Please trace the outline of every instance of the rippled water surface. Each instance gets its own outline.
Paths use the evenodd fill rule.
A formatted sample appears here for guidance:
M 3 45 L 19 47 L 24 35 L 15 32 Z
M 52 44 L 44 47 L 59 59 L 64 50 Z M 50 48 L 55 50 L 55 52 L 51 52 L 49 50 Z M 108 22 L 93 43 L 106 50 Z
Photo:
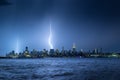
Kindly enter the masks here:
M 120 59 L 116 59 L 94 58 L 43 58 L 41 59 L 0 59 L 0 80 L 120 80 Z

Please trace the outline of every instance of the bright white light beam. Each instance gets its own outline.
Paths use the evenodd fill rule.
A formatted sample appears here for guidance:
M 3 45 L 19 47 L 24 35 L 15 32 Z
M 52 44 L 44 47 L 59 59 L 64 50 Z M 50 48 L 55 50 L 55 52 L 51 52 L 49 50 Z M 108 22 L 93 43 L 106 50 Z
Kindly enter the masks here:
M 16 47 L 16 53 L 19 53 L 19 40 L 17 40 Z
M 51 41 L 52 37 L 51 25 L 50 23 L 50 33 L 48 41 L 51 49 L 53 49 L 53 46 Z

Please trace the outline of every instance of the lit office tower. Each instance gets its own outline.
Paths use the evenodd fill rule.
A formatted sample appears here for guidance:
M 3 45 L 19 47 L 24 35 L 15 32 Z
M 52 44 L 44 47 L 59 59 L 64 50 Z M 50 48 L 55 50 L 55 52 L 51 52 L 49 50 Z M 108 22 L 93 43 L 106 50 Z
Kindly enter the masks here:
M 28 51 L 28 47 L 27 48 L 26 46 L 25 51 Z
M 62 48 L 62 52 L 64 52 L 65 51 L 63 46 Z
M 76 46 L 74 42 L 72 48 L 74 53 L 75 51 L 76 53 Z
M 65 52 L 64 47 L 63 45 L 61 52 L 63 55 Z
M 102 48 L 100 48 L 100 53 L 104 53 L 102 51 Z
M 30 56 L 29 52 L 28 47 L 26 47 L 24 53 L 25 58 L 26 57 L 30 57 Z
M 97 55 L 98 53 L 98 49 L 96 47 L 95 50 L 94 50 Z
M 82 49 L 79 51 L 83 53 L 83 49 Z
M 50 54 L 54 54 L 54 49 L 50 49 L 50 53 L 49 51 Z

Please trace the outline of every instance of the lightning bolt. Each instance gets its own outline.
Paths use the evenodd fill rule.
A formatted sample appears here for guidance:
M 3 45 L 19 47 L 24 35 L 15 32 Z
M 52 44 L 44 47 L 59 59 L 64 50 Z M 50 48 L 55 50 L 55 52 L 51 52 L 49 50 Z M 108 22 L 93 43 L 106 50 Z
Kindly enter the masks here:
M 52 36 L 51 25 L 50 23 L 50 33 L 48 41 L 51 49 L 53 49 L 53 46 L 51 40 Z

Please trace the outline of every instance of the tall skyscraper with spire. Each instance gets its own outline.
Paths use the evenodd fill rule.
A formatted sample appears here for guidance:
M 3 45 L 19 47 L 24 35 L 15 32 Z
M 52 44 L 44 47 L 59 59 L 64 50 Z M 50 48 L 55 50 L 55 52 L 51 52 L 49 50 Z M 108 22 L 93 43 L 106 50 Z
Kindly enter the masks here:
M 73 47 L 71 48 L 76 48 L 75 42 L 74 44 L 73 42 Z
M 76 46 L 74 42 L 72 48 L 74 54 L 76 51 Z

